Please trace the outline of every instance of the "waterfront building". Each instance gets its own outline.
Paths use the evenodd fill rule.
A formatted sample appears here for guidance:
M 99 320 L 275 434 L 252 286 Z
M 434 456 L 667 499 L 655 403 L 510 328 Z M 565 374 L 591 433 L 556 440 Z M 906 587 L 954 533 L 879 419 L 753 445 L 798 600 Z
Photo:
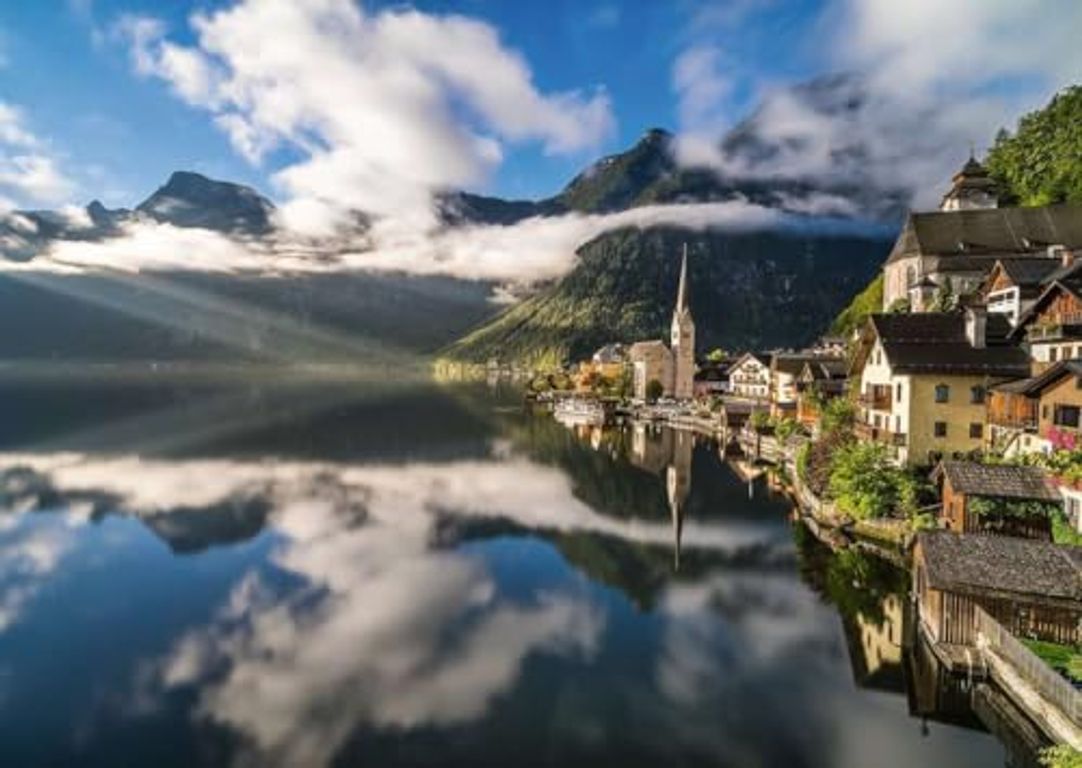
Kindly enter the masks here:
M 985 396 L 989 387 L 1002 381 L 1024 377 L 1030 368 L 1028 354 L 1008 341 L 1009 324 L 1002 315 L 989 316 L 978 306 L 963 313 L 874 314 L 863 329 L 850 373 L 859 394 L 860 412 L 857 425 L 859 436 L 889 445 L 896 460 L 902 465 L 931 466 L 944 457 L 960 456 L 983 449 L 987 416 Z
M 848 381 L 848 362 L 843 358 L 817 358 L 806 363 L 797 379 L 797 420 L 807 426 L 815 426 L 820 419 L 819 404 L 845 395 Z
M 918 534 L 913 552 L 913 583 L 919 609 L 921 626 L 931 641 L 968 647 L 975 643 L 976 607 L 982 608 L 1013 635 L 1076 645 L 1082 638 L 1082 548 L 1006 536 L 966 535 L 948 531 L 928 531 Z
M 1074 254 L 1064 250 L 1060 258 L 1007 258 L 997 260 L 978 293 L 978 297 L 990 314 L 1003 314 L 1012 325 L 1017 325 L 1023 314 L 1028 311 L 1044 289 L 1046 283 L 1058 270 L 1073 262 Z
M 731 365 L 729 361 L 712 362 L 708 361 L 699 365 L 694 377 L 694 394 L 696 398 L 722 395 L 729 392 L 729 373 Z
M 766 401 L 769 396 L 771 376 L 770 370 L 771 360 L 770 356 L 764 354 L 749 352 L 740 357 L 730 369 L 729 382 L 730 393 L 738 397 L 758 401 Z
M 1063 250 L 1074 251 L 1082 248 L 1082 205 L 1061 205 L 1027 208 L 1000 208 L 983 167 L 972 158 L 956 176 L 938 211 L 910 213 L 884 267 L 883 309 L 887 310 L 901 302 L 908 302 L 912 311 L 931 311 L 938 292 L 949 289 L 956 297 L 973 293 L 981 286 L 997 262 L 1004 259 L 1059 259 Z
M 632 378 L 634 397 L 645 400 L 648 383 L 655 380 L 661 384 L 663 395 L 682 400 L 692 399 L 694 392 L 695 360 L 695 327 L 690 308 L 687 269 L 687 249 L 685 244 L 681 265 L 676 301 L 670 328 L 670 346 L 666 347 L 662 341 L 641 341 L 632 345 L 628 355 L 632 369 Z
M 1019 342 L 1025 341 L 1033 361 L 1033 372 L 1039 373 L 1057 361 L 1082 357 L 1082 263 L 1071 265 L 1053 276 L 1040 295 L 1020 318 L 1011 334 Z
M 1073 448 L 1082 444 L 1082 359 L 1068 359 L 1059 361 L 1047 367 L 1039 375 L 991 386 L 988 403 L 989 448 L 1003 455 L 1010 456 L 1038 453 L 1048 453 L 1057 447 Z
M 981 499 L 997 502 L 1038 502 L 1057 506 L 1063 503 L 1060 494 L 1039 467 L 1001 464 L 993 465 L 962 461 L 942 461 L 931 476 L 939 487 L 942 502 L 939 514 L 940 524 L 946 529 L 964 533 L 994 533 L 1051 541 L 1051 521 L 1048 514 L 1036 514 L 1025 517 L 1015 515 L 993 516 L 981 515 L 971 500 Z
M 815 353 L 803 352 L 799 353 L 778 353 L 773 355 L 770 365 L 770 381 L 769 394 L 771 415 L 776 418 L 797 417 L 799 393 L 799 380 L 807 365 L 811 364 L 814 371 L 824 371 L 828 377 L 841 372 L 843 376 L 847 365 L 844 358 L 823 356 Z

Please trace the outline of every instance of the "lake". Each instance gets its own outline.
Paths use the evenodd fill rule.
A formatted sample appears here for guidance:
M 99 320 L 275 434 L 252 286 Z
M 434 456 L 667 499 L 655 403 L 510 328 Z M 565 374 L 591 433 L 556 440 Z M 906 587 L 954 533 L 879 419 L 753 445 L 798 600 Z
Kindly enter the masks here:
M 939 675 L 933 661 L 910 647 L 906 572 L 863 554 L 832 554 L 793 519 L 791 502 L 765 476 L 724 460 L 712 443 L 660 429 L 569 429 L 526 408 L 514 389 L 285 380 L 146 376 L 139 380 L 5 379 L 0 386 L 0 764 L 14 766 L 673 765 L 854 767 L 1004 765 L 1009 759 L 1010 729 L 992 737 L 985 693 Z

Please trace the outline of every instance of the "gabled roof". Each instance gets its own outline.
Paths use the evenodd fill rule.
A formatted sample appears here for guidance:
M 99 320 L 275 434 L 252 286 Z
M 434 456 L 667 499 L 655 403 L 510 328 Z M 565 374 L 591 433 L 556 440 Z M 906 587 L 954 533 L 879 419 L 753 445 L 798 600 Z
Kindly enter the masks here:
M 807 363 L 814 360 L 819 356 L 809 353 L 780 353 L 774 355 L 771 362 L 771 370 L 795 376 L 799 374 Z
M 1050 301 L 1060 294 L 1065 293 L 1072 295 L 1077 299 L 1082 300 L 1082 271 L 1072 271 L 1059 279 L 1055 279 L 1046 284 L 1045 288 L 1030 307 L 1024 312 L 1011 332 L 1012 337 L 1021 338 L 1032 321 L 1040 314 Z
M 1082 360 L 1076 359 L 1070 359 L 1060 361 L 1046 369 L 1040 375 L 1003 383 L 990 387 L 994 391 L 1027 396 L 1033 398 L 1039 397 L 1045 389 L 1057 383 L 1067 376 L 1071 375 L 1077 378 L 1082 378 Z
M 1044 472 L 1038 467 L 1030 466 L 981 464 L 976 462 L 954 461 L 942 461 L 932 473 L 933 479 L 946 478 L 954 491 L 970 495 L 1017 499 L 1025 499 L 1054 502 L 1062 501 L 1061 495 L 1047 479 Z
M 998 259 L 993 270 L 993 275 L 997 270 L 1005 274 L 1013 285 L 1024 288 L 1037 287 L 1053 276 L 1063 266 L 1059 259 L 1044 257 L 1019 257 Z
M 1020 378 L 1029 372 L 1030 358 L 1022 349 L 1006 342 L 1011 325 L 1003 315 L 989 314 L 986 321 L 986 346 L 974 348 L 965 335 L 965 315 L 953 313 L 872 314 L 867 325 L 873 337 L 879 339 L 893 371 L 897 373 L 938 373 L 960 375 L 979 375 Z M 866 338 L 865 348 L 869 346 L 870 338 Z M 857 369 L 864 361 L 858 358 Z
M 847 378 L 848 364 L 847 359 L 840 357 L 819 357 L 805 362 L 799 377 L 804 380 L 819 381 L 839 380 Z
M 1003 255 L 1040 252 L 1050 245 L 1060 244 L 1072 249 L 1082 247 L 1082 205 L 1055 205 L 1032 208 L 1005 208 L 917 213 L 910 214 L 888 259 L 888 263 L 913 255 L 996 253 Z
M 978 593 L 992 596 L 994 592 L 1075 601 L 1082 601 L 1082 548 L 1058 545 L 1050 542 L 1006 536 L 963 534 L 946 531 L 929 531 L 918 534 L 918 545 L 923 549 L 929 586 L 935 589 L 963 593 Z
M 730 371 L 741 366 L 749 359 L 753 359 L 763 366 L 769 368 L 771 365 L 772 356 L 768 354 L 755 352 L 747 352 L 739 357 L 732 365 Z

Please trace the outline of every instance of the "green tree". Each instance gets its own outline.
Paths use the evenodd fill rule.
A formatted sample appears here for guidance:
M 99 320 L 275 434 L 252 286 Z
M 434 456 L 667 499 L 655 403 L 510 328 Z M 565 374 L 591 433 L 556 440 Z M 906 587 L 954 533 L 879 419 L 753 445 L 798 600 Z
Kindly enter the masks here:
M 652 402 L 657 401 L 664 393 L 664 387 L 660 381 L 656 379 L 652 379 L 646 384 L 645 391 L 646 399 Z
M 827 402 L 821 412 L 820 427 L 823 433 L 828 434 L 838 432 L 851 432 L 856 422 L 856 410 L 854 404 L 845 397 L 837 397 Z
M 726 352 L 719 348 L 715 348 L 706 355 L 707 360 L 713 363 L 717 363 L 725 360 L 728 356 Z
M 851 335 L 853 331 L 862 327 L 870 314 L 881 312 L 882 308 L 884 291 L 884 279 L 881 270 L 872 280 L 864 290 L 852 299 L 849 305 L 837 315 L 830 327 L 830 333 L 847 336 Z
M 1072 86 L 1056 95 L 1047 106 L 1021 117 L 1014 135 L 1001 129 L 987 158 L 987 167 L 1000 186 L 1001 199 L 1006 203 L 1033 206 L 1064 202 L 1082 203 L 1082 86 Z
M 884 446 L 878 443 L 865 443 L 857 442 L 845 446 L 834 454 L 829 481 L 829 492 L 839 509 L 857 519 L 864 519 L 888 515 L 902 507 L 902 496 L 909 491 L 903 488 L 904 474 L 892 465 Z
M 955 309 L 958 303 L 958 298 L 954 290 L 952 281 L 950 277 L 946 277 L 943 282 L 937 288 L 931 308 L 932 311 L 941 312 L 949 312 Z

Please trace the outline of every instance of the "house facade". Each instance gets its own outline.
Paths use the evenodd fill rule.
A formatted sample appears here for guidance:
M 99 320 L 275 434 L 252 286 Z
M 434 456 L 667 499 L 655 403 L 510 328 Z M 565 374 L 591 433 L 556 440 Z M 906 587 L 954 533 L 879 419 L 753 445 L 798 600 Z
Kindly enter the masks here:
M 858 388 L 860 409 L 857 428 L 861 437 L 887 444 L 899 465 L 932 466 L 941 459 L 979 451 L 984 445 L 986 417 L 985 395 L 989 386 L 1004 380 L 1023 377 L 1030 365 L 1025 352 L 1006 341 L 1009 326 L 1003 317 L 989 317 L 980 309 L 971 309 L 965 315 L 939 313 L 872 315 L 862 335 L 849 377 Z
M 1056 259 L 1063 250 L 1074 251 L 1082 248 L 1082 205 L 1058 205 L 1030 208 L 998 208 L 993 192 L 984 184 L 988 174 L 972 158 L 954 179 L 954 184 L 943 200 L 940 210 L 931 212 L 914 212 L 909 215 L 884 267 L 883 310 L 888 310 L 900 302 L 907 302 L 913 311 L 932 311 L 938 292 L 947 289 L 956 296 L 965 296 L 978 291 L 999 260 Z
M 769 398 L 771 379 L 770 356 L 754 353 L 746 353 L 735 362 L 730 369 L 729 378 L 729 387 L 732 394 L 738 397 L 758 401 L 765 401 Z

